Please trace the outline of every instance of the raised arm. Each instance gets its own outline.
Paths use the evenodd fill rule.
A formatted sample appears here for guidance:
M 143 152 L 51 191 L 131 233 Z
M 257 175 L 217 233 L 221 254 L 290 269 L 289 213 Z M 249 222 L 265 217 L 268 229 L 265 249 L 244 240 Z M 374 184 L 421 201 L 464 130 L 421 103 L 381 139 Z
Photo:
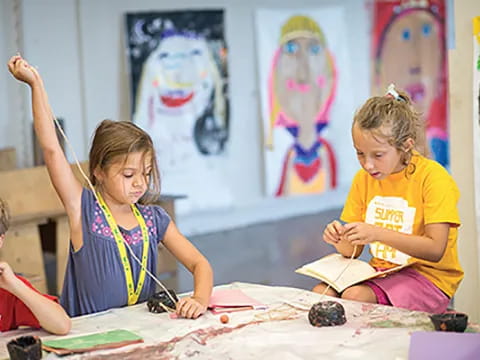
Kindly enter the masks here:
M 49 299 L 31 288 L 14 275 L 9 265 L 4 262 L 0 262 L 0 286 L 14 295 L 28 307 L 38 321 L 41 327 L 47 331 L 56 334 L 63 335 L 69 333 L 71 326 L 71 321 L 63 308 L 57 303 Z M 20 325 L 30 325 L 28 324 L 17 324 Z
M 79 249 L 82 245 L 81 226 L 81 197 L 82 187 L 80 183 L 74 175 L 57 138 L 55 127 L 53 120 L 54 118 L 49 103 L 42 79 L 37 70 L 28 64 L 24 59 L 19 56 L 14 56 L 9 60 L 8 65 L 9 70 L 16 79 L 29 85 L 31 89 L 32 101 L 32 108 L 35 132 L 43 152 L 45 161 L 52 183 L 64 206 L 70 221 L 72 243 L 75 249 Z

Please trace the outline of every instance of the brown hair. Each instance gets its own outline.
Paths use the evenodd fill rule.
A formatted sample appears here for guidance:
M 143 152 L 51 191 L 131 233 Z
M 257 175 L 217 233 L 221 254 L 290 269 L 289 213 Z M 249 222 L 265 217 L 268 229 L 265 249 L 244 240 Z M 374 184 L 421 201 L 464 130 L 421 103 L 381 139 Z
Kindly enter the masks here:
M 103 171 L 107 170 L 109 166 L 118 161 L 120 156 L 126 158 L 130 153 L 137 152 L 150 153 L 152 158 L 152 169 L 146 193 L 142 197 L 139 201 L 142 205 L 158 201 L 160 190 L 160 177 L 156 159 L 155 151 L 151 137 L 143 130 L 131 122 L 123 121 L 114 121 L 106 119 L 102 121 L 95 130 L 89 154 L 89 164 L 90 180 L 93 185 L 99 185 L 94 173 L 97 168 Z
M 0 236 L 6 233 L 9 227 L 10 220 L 10 216 L 8 206 L 6 202 L 0 198 Z
M 372 97 L 366 101 L 364 105 L 355 114 L 352 126 L 356 125 L 362 130 L 366 130 L 371 131 L 373 135 L 387 140 L 389 144 L 393 146 L 398 150 L 405 154 L 402 160 L 405 165 L 408 164 L 412 154 L 411 149 L 406 153 L 404 147 L 405 142 L 410 138 L 414 141 L 414 148 L 424 155 L 428 155 L 425 148 L 425 130 L 424 123 L 417 111 L 413 108 L 411 100 L 405 92 L 395 89 L 399 96 L 395 98 L 389 95 Z

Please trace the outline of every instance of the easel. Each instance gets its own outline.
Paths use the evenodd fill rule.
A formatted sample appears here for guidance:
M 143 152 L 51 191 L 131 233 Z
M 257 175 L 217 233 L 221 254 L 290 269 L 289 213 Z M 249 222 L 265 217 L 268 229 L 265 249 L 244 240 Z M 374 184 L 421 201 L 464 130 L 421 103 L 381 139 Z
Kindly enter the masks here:
M 0 260 L 9 262 L 15 272 L 23 273 L 39 291 L 48 292 L 42 250 L 42 241 L 39 231 L 39 226 L 50 221 L 56 222 L 55 238 L 57 279 L 56 277 L 57 293 L 61 293 L 68 258 L 70 242 L 70 234 L 68 220 L 62 204 L 51 183 L 47 170 L 45 166 L 5 171 L 0 171 L 0 197 L 8 203 L 12 219 L 12 223 L 5 240 L 4 245 L 0 252 Z M 170 288 L 177 289 L 177 261 L 164 247 L 159 247 L 159 254 L 157 272 L 163 284 Z M 174 220 L 175 216 L 174 205 L 175 196 L 165 196 L 160 198 L 158 202 Z M 76 166 L 72 164 L 72 169 L 79 180 L 84 183 Z M 88 162 L 80 163 L 83 170 L 88 174 Z

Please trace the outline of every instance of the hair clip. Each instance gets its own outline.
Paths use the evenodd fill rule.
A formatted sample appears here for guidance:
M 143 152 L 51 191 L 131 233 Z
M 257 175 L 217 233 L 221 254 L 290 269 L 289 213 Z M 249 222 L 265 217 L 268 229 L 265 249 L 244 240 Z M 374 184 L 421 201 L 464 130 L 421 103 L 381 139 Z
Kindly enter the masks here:
M 395 85 L 393 83 L 388 86 L 387 93 L 384 95 L 387 97 L 391 97 L 395 99 L 401 101 L 406 102 L 405 98 L 398 93 L 395 89 Z

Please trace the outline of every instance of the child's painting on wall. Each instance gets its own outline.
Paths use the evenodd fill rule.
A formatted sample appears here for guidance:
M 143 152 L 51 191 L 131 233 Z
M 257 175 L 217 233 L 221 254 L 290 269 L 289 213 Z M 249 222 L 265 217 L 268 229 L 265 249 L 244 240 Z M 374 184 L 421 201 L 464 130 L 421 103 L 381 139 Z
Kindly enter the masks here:
M 431 157 L 447 168 L 449 167 L 449 145 L 447 105 L 448 75 L 446 44 L 446 9 L 444 0 L 397 0 L 393 1 L 377 0 L 373 4 L 373 16 L 372 51 L 373 62 L 372 77 L 372 92 L 376 95 L 382 94 L 387 86 L 391 83 L 407 92 L 426 122 L 426 141 L 425 146 Z
M 345 141 L 354 111 L 349 97 L 344 96 L 341 107 L 339 100 L 347 87 L 349 76 L 349 65 L 345 23 L 342 8 L 328 7 L 321 9 L 300 11 L 284 10 L 258 10 L 256 19 L 257 28 L 260 81 L 265 148 L 264 147 L 266 183 L 266 190 L 268 195 L 276 197 L 307 194 L 321 194 L 337 188 L 342 181 L 352 180 L 344 173 L 352 158 L 341 152 L 341 143 Z
M 154 141 L 162 174 L 162 185 L 164 192 L 188 195 L 187 199 L 179 203 L 178 213 L 183 213 L 207 207 L 219 207 L 230 204 L 231 199 L 230 190 L 223 179 L 221 163 L 225 161 L 225 149 L 228 143 L 229 128 L 228 109 L 228 91 L 227 50 L 224 34 L 224 10 L 188 11 L 130 13 L 126 15 L 127 46 L 130 74 L 132 120 L 150 134 Z M 195 185 L 189 179 L 202 176 L 202 183 Z

